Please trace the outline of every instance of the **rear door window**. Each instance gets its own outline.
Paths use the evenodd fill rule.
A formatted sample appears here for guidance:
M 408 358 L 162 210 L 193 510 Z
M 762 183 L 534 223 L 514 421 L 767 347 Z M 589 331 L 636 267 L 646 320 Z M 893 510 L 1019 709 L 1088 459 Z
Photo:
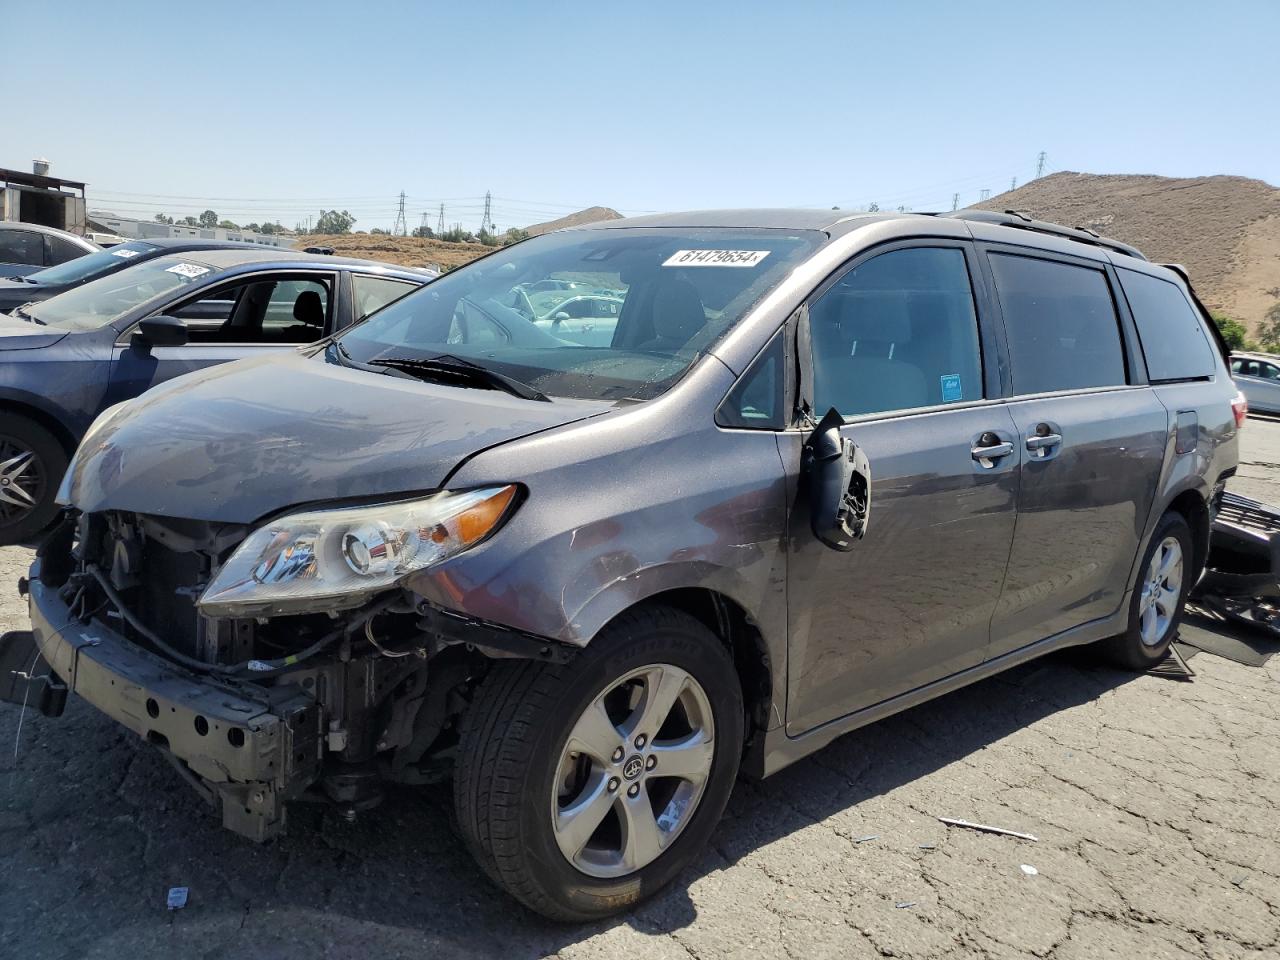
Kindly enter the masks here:
M 0 230 L 0 263 L 18 264 L 44 266 L 43 239 L 41 234 L 27 230 L 16 229 L 14 230 Z
M 1133 315 L 1151 381 L 1185 380 L 1210 377 L 1216 367 L 1214 355 L 1199 317 L 1181 289 L 1172 282 L 1127 269 L 1118 269 L 1117 274 Z
M 989 256 L 1007 335 L 1014 390 L 1020 395 L 1124 385 L 1127 379 L 1118 317 L 1106 274 L 1102 269 L 1025 256 L 992 252 Z

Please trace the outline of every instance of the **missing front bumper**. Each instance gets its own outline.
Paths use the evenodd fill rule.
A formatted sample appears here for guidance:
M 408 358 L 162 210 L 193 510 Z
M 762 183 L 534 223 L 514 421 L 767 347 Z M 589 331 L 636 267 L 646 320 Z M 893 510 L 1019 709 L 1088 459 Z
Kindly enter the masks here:
M 35 567 L 29 591 L 34 647 L 67 689 L 180 762 L 206 788 L 219 807 L 224 827 L 260 842 L 284 831 L 286 802 L 302 793 L 320 775 L 322 712 L 312 697 L 294 688 L 252 688 L 222 683 L 181 670 L 95 622 L 83 623 L 73 618 L 60 592 L 41 584 Z

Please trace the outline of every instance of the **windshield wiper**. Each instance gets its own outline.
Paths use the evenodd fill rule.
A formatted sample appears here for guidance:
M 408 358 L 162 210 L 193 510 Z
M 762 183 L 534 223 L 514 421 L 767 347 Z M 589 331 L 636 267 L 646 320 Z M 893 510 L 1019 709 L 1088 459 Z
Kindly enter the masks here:
M 30 303 L 18 306 L 13 310 L 14 314 L 24 319 L 39 325 L 47 325 L 46 322 L 31 314 L 25 309 Z
M 466 382 L 504 391 L 519 398 L 550 403 L 550 398 L 535 387 L 468 360 L 451 355 L 445 354 L 430 358 L 403 358 L 393 357 L 376 359 L 368 361 L 369 366 L 384 366 L 413 375 L 449 383 Z

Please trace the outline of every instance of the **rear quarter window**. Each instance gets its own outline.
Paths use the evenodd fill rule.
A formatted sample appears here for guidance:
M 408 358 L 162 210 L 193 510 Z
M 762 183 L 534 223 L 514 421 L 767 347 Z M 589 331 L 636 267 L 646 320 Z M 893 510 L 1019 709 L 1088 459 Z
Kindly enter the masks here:
M 1161 381 L 1205 378 L 1213 375 L 1216 366 L 1212 347 L 1209 343 L 1200 318 L 1179 286 L 1169 281 L 1123 268 L 1117 271 L 1126 298 L 1132 311 L 1151 381 Z

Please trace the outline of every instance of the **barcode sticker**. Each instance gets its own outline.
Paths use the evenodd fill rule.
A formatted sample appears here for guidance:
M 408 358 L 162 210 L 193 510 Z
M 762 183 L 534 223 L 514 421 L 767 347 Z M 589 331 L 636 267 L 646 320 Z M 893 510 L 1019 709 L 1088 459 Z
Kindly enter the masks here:
M 677 250 L 661 265 L 665 267 L 754 267 L 769 255 L 769 250 L 725 250 L 710 249 L 706 250 Z

